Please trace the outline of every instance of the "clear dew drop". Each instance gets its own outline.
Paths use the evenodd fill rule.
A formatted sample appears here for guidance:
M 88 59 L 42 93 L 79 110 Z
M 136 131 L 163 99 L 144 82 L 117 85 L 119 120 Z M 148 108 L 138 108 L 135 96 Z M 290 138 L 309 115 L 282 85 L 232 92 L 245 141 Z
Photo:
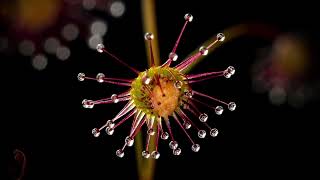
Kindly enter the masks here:
M 212 137 L 216 137 L 218 134 L 219 133 L 217 128 L 213 128 L 210 130 L 210 134 Z
M 105 75 L 102 73 L 98 73 L 96 77 L 97 82 L 102 83 L 104 82 Z
M 228 108 L 230 111 L 234 111 L 236 108 L 236 104 L 234 102 L 230 102 L 229 104 L 228 102 Z
M 80 73 L 77 75 L 77 79 L 80 81 L 84 81 L 85 79 L 85 74 L 84 73 Z
M 99 129 L 95 128 L 93 130 L 92 128 L 92 133 L 94 137 L 99 137 L 100 133 Z
M 163 132 L 161 135 L 161 139 L 166 140 L 168 139 L 169 135 L 167 132 Z
M 153 151 L 151 154 L 151 157 L 155 159 L 159 159 L 160 155 L 161 154 L 157 151 Z
M 112 120 L 108 120 L 106 123 L 106 126 L 112 128 L 116 125 L 115 124 Z
M 145 74 L 142 78 L 142 80 L 143 84 L 148 85 L 149 85 L 152 79 L 146 75 Z
M 224 70 L 223 74 L 225 78 L 229 79 L 232 75 L 228 70 Z
M 148 129 L 147 134 L 152 136 L 156 133 L 155 132 L 153 128 L 149 128 L 151 129 Z
M 191 124 L 188 122 L 186 120 L 183 124 L 184 128 L 186 129 L 190 129 L 191 128 Z
M 176 155 L 180 155 L 181 153 L 181 149 L 179 148 L 177 148 L 173 150 L 173 154 Z
M 192 147 L 192 151 L 197 152 L 200 150 L 200 145 L 198 144 L 193 144 Z
M 193 96 L 193 92 L 191 90 L 187 90 L 185 93 L 185 96 L 189 98 L 192 98 Z
M 201 138 L 205 138 L 206 136 L 206 131 L 204 130 L 199 130 L 198 133 L 198 137 Z
M 182 85 L 183 85 L 182 81 L 176 81 L 174 84 L 175 88 L 180 89 L 181 89 Z
M 142 150 L 142 157 L 147 159 L 148 158 L 150 157 L 150 153 L 149 152 L 144 150 L 143 152 Z
M 104 45 L 103 44 L 99 44 L 96 46 L 96 50 L 100 53 L 102 53 L 104 49 Z
M 186 97 L 191 98 L 193 97 L 191 96 L 193 96 L 191 92 L 187 92 L 185 93 Z
M 178 144 L 177 141 L 170 141 L 169 146 L 172 150 L 173 148 L 173 150 L 178 148 Z
M 223 42 L 225 39 L 225 35 L 222 33 L 218 33 L 217 36 L 217 40 L 221 42 Z
M 202 113 L 201 115 L 200 113 L 199 120 L 202 122 L 206 122 L 208 118 L 208 115 L 206 113 Z
M 112 94 L 111 99 L 114 103 L 118 103 L 119 101 L 117 94 Z
M 82 104 L 84 108 L 88 108 L 92 109 L 94 106 L 94 104 L 92 100 L 90 100 L 84 99 L 82 102 Z
M 223 107 L 221 106 L 216 106 L 215 111 L 215 112 L 217 115 L 221 115 L 223 112 Z
M 125 143 L 128 144 L 126 145 L 130 147 L 133 146 L 134 143 L 134 139 L 129 136 L 128 135 L 125 139 Z
M 169 59 L 173 60 L 171 61 L 176 61 L 178 59 L 178 55 L 176 53 L 172 52 L 170 53 L 169 54 Z
M 114 131 L 114 128 L 108 127 L 106 129 L 106 133 L 109 135 L 113 135 Z
M 154 36 L 152 33 L 149 32 L 145 33 L 145 37 L 144 35 L 145 40 L 151 40 L 155 37 Z
M 121 158 L 124 157 L 124 152 L 120 149 L 119 148 L 116 152 L 116 155 Z
M 188 14 L 185 14 L 184 19 L 187 21 L 192 22 L 193 18 L 193 17 L 190 13 L 186 13 Z
M 208 49 L 206 47 L 202 46 L 199 48 L 199 53 L 200 51 L 201 55 L 206 56 L 208 53 Z
M 227 69 L 228 72 L 232 75 L 236 74 L 235 73 L 235 68 L 233 66 L 229 66 Z

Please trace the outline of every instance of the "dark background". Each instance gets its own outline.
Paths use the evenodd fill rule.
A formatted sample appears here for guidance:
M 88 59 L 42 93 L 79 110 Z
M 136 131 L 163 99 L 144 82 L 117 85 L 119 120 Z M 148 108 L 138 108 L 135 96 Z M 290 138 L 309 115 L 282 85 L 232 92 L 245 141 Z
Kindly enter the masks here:
M 80 39 L 69 45 L 73 52 L 69 60 L 63 62 L 52 60 L 44 71 L 37 71 L 31 67 L 28 58 L 13 54 L 1 54 L 1 60 L 2 130 L 8 154 L 17 147 L 25 151 L 28 161 L 26 179 L 74 179 L 78 178 L 89 179 L 137 179 L 134 148 L 127 149 L 125 157 L 120 159 L 115 156 L 115 151 L 123 145 L 124 138 L 129 129 L 128 123 L 124 125 L 112 136 L 101 135 L 98 139 L 91 136 L 91 128 L 99 126 L 112 117 L 121 109 L 122 105 L 102 105 L 92 109 L 83 109 L 81 103 L 83 98 L 94 99 L 102 98 L 121 91 L 118 87 L 89 81 L 78 82 L 77 75 L 80 71 L 92 76 L 100 72 L 115 77 L 135 77 L 108 57 L 89 49 L 84 40 Z M 315 153 L 317 129 L 314 125 L 318 119 L 316 112 L 319 106 L 317 101 L 311 102 L 298 109 L 286 105 L 274 106 L 269 103 L 267 94 L 257 94 L 252 91 L 252 65 L 256 58 L 258 49 L 270 46 L 272 39 L 244 36 L 227 43 L 210 55 L 196 67 L 193 72 L 203 72 L 212 68 L 223 69 L 230 65 L 236 67 L 236 75 L 230 79 L 214 79 L 198 85 L 197 90 L 237 103 L 237 109 L 233 112 L 227 111 L 219 117 L 207 109 L 211 119 L 209 124 L 216 125 L 220 132 L 218 138 L 197 139 L 201 146 L 200 153 L 192 153 L 189 142 L 180 130 L 174 130 L 183 151 L 180 157 L 173 156 L 166 142 L 160 141 L 160 150 L 161 156 L 156 165 L 155 179 L 191 178 L 202 179 L 213 179 L 219 176 L 226 178 L 230 177 L 259 179 L 264 177 L 275 178 L 304 177 L 311 176 L 317 163 Z M 267 23 L 282 32 L 304 32 L 317 49 L 319 38 L 316 15 L 311 4 L 280 4 L 270 1 L 263 1 L 255 3 L 244 2 L 240 3 L 213 1 L 158 1 L 156 4 L 160 50 L 162 59 L 166 58 L 175 41 L 183 22 L 182 16 L 188 12 L 193 14 L 194 20 L 187 29 L 178 52 L 181 58 L 185 56 L 214 34 L 237 23 Z M 109 23 L 108 34 L 104 37 L 106 46 L 135 68 L 143 70 L 147 67 L 142 28 L 140 2 L 126 1 L 126 11 L 123 17 L 116 20 L 102 15 Z

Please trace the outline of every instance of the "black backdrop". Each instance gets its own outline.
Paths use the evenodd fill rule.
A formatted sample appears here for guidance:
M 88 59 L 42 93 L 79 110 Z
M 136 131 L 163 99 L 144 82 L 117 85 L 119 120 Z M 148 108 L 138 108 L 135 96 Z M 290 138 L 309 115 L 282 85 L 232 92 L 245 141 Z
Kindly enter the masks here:
M 127 149 L 125 157 L 121 160 L 115 156 L 115 151 L 121 146 L 129 128 L 127 123 L 111 137 L 104 135 L 97 139 L 91 136 L 91 129 L 98 126 L 115 115 L 122 105 L 102 105 L 92 110 L 82 109 L 81 102 L 83 98 L 94 99 L 104 97 L 122 89 L 111 85 L 100 84 L 93 82 L 78 82 L 76 77 L 79 72 L 94 75 L 101 71 L 111 76 L 134 77 L 127 70 L 105 56 L 88 49 L 85 40 L 78 40 L 69 46 L 73 51 L 70 59 L 64 62 L 52 60 L 45 70 L 38 72 L 31 67 L 28 58 L 17 55 L 2 55 L 1 60 L 2 127 L 8 152 L 17 147 L 25 151 L 28 159 L 27 179 L 74 179 L 78 178 L 91 179 L 137 179 L 134 149 Z M 234 100 L 237 104 L 236 112 L 226 112 L 219 118 L 212 112 L 208 113 L 221 132 L 216 139 L 209 138 L 199 140 L 201 147 L 200 153 L 192 153 L 187 140 L 179 130 L 175 132 L 183 149 L 182 156 L 174 157 L 165 142 L 160 143 L 161 156 L 156 165 L 155 179 L 191 178 L 202 179 L 213 179 L 218 176 L 243 178 L 284 177 L 309 176 L 313 170 L 313 166 L 317 128 L 313 125 L 318 118 L 315 111 L 319 105 L 311 102 L 299 110 L 286 105 L 276 107 L 269 103 L 267 94 L 257 94 L 252 91 L 251 80 L 251 68 L 256 56 L 257 49 L 270 45 L 271 41 L 254 37 L 244 36 L 227 43 L 210 55 L 194 69 L 194 72 L 204 71 L 210 67 L 224 68 L 232 64 L 236 69 L 236 75 L 230 79 L 213 79 L 196 87 L 201 91 L 226 99 Z M 194 14 L 194 20 L 187 29 L 182 45 L 178 49 L 180 57 L 188 54 L 202 42 L 221 30 L 232 25 L 240 23 L 267 23 L 283 31 L 303 31 L 315 40 L 319 39 L 316 17 L 311 5 L 291 4 L 280 5 L 275 2 L 265 1 L 254 3 L 245 2 L 191 1 L 176 2 L 170 1 L 158 1 L 156 5 L 160 50 L 162 60 L 166 57 L 183 23 L 183 15 L 188 12 Z M 121 19 L 115 20 L 104 16 L 109 23 L 108 33 L 105 37 L 106 46 L 133 66 L 141 70 L 147 68 L 141 19 L 140 2 L 125 1 L 127 11 Z

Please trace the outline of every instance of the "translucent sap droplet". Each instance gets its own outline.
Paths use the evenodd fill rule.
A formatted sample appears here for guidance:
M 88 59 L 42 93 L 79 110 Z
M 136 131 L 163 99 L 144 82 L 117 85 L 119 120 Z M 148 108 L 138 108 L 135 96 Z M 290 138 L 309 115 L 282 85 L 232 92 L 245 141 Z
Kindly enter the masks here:
M 152 136 L 156 133 L 155 132 L 153 128 L 149 128 L 151 129 L 148 129 L 147 134 Z
M 121 158 L 124 157 L 124 152 L 120 149 L 119 148 L 116 152 L 116 155 Z
M 206 134 L 206 131 L 204 130 L 199 130 L 198 133 L 198 137 L 201 138 L 205 138 Z
M 77 75 L 77 79 L 80 81 L 84 81 L 85 79 L 85 74 L 84 73 L 80 73 Z
M 228 109 L 231 111 L 234 111 L 236 108 L 236 104 L 234 102 L 230 102 L 228 105 Z
M 218 33 L 217 36 L 217 40 L 221 42 L 225 40 L 225 35 L 222 33 Z
M 174 156 L 175 155 L 180 155 L 181 153 L 181 149 L 179 148 L 175 149 L 173 151 Z
M 151 154 L 152 158 L 157 159 L 160 157 L 160 153 L 157 151 L 153 151 Z
M 114 131 L 114 128 L 108 127 L 106 129 L 106 133 L 109 135 L 113 135 Z
M 217 128 L 213 128 L 210 130 L 210 134 L 212 137 L 216 137 L 218 134 L 219 133 Z
M 201 115 L 200 113 L 199 120 L 202 122 L 206 122 L 208 118 L 208 115 L 206 113 L 202 113 Z
M 231 72 L 230 74 L 228 70 L 225 70 L 223 73 L 224 77 L 226 78 L 230 78 L 232 76 Z
M 90 100 L 84 99 L 82 102 L 83 107 L 86 108 L 93 108 L 94 106 L 94 104 L 92 100 Z
M 102 73 L 98 73 L 96 77 L 96 80 L 100 83 L 104 82 L 105 75 Z
M 188 90 L 185 92 L 185 96 L 189 98 L 192 98 L 193 94 L 194 93 L 190 90 Z
M 152 40 L 154 37 L 155 36 L 151 33 L 148 32 L 144 34 L 146 35 L 144 36 L 145 40 Z
M 161 135 L 161 139 L 166 140 L 168 139 L 169 135 L 167 132 L 163 132 Z
M 170 148 L 174 150 L 175 149 L 177 149 L 178 145 L 177 141 L 170 141 L 169 146 Z
M 169 54 L 169 59 L 173 60 L 171 61 L 176 61 L 178 59 L 178 55 L 176 53 L 172 52 Z
M 114 103 L 118 103 L 119 101 L 117 94 L 113 94 L 111 97 L 111 99 Z
M 191 128 L 191 124 L 189 122 L 185 121 L 183 125 L 185 129 L 190 129 Z
M 200 150 L 200 145 L 198 144 L 193 144 L 192 147 L 192 151 L 197 152 Z
M 223 112 L 223 107 L 222 106 L 218 106 L 215 108 L 215 112 L 217 115 L 221 115 Z
M 180 89 L 181 89 L 182 85 L 183 85 L 182 81 L 176 81 L 174 84 L 175 88 Z
M 127 146 L 131 147 L 134 143 L 134 139 L 129 136 L 128 135 L 125 139 L 125 144 L 126 142 Z
M 93 130 L 92 128 L 92 133 L 94 137 L 99 137 L 100 133 L 99 129 L 95 128 Z
M 202 46 L 199 48 L 199 52 L 202 53 L 200 54 L 204 56 L 208 54 L 208 49 L 206 47 Z
M 228 72 L 232 75 L 236 74 L 235 73 L 235 68 L 233 66 L 229 66 L 227 69 Z
M 150 83 L 152 79 L 146 75 L 145 74 L 142 78 L 142 80 L 143 84 L 147 85 L 150 84 Z
M 113 128 L 115 125 L 115 124 L 112 120 L 108 120 L 106 124 L 107 127 Z
M 102 53 L 104 49 L 104 45 L 102 44 L 98 44 L 96 47 L 97 51 L 100 53 Z
M 150 153 L 147 151 L 142 151 L 142 157 L 147 158 L 151 157 L 150 156 Z
M 185 13 L 184 19 L 187 21 L 192 22 L 193 18 L 193 16 L 191 14 L 187 13 L 186 15 Z

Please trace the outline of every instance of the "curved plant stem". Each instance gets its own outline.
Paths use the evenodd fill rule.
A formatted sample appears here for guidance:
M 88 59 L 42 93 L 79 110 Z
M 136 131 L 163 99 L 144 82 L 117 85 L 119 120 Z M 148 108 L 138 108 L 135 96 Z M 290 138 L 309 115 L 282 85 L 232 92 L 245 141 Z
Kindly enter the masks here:
M 153 33 L 154 37 L 155 37 L 152 42 L 153 48 L 154 60 L 155 66 L 159 66 L 160 64 L 159 48 L 157 37 L 156 15 L 155 8 L 155 4 L 154 0 L 142 0 L 141 2 L 141 6 L 143 22 L 143 26 L 144 32 L 149 32 Z M 154 175 L 155 164 L 155 160 L 151 158 L 147 159 L 142 159 L 141 153 L 143 149 L 143 139 L 141 133 L 138 133 L 137 137 L 135 138 L 136 140 L 136 144 L 135 146 L 137 163 L 138 175 L 140 180 L 152 180 Z M 156 149 L 155 148 L 155 139 L 151 138 L 149 146 L 150 150 Z M 148 48 L 148 42 L 145 43 L 147 57 L 148 55 L 149 57 Z M 148 63 L 150 67 L 151 65 L 151 59 L 152 58 L 148 57 Z
M 145 33 L 148 32 L 149 32 L 153 33 L 154 37 L 153 41 L 152 39 L 153 49 L 154 52 L 153 52 L 155 60 L 155 66 L 159 66 L 160 65 L 159 46 L 158 44 L 157 27 L 156 10 L 155 5 L 155 0 L 142 0 L 141 3 L 142 7 L 141 8 L 142 12 L 143 24 L 143 29 Z M 147 41 L 145 42 L 146 52 L 147 56 L 149 56 L 148 42 Z M 151 66 L 150 56 L 148 59 L 149 66 Z

